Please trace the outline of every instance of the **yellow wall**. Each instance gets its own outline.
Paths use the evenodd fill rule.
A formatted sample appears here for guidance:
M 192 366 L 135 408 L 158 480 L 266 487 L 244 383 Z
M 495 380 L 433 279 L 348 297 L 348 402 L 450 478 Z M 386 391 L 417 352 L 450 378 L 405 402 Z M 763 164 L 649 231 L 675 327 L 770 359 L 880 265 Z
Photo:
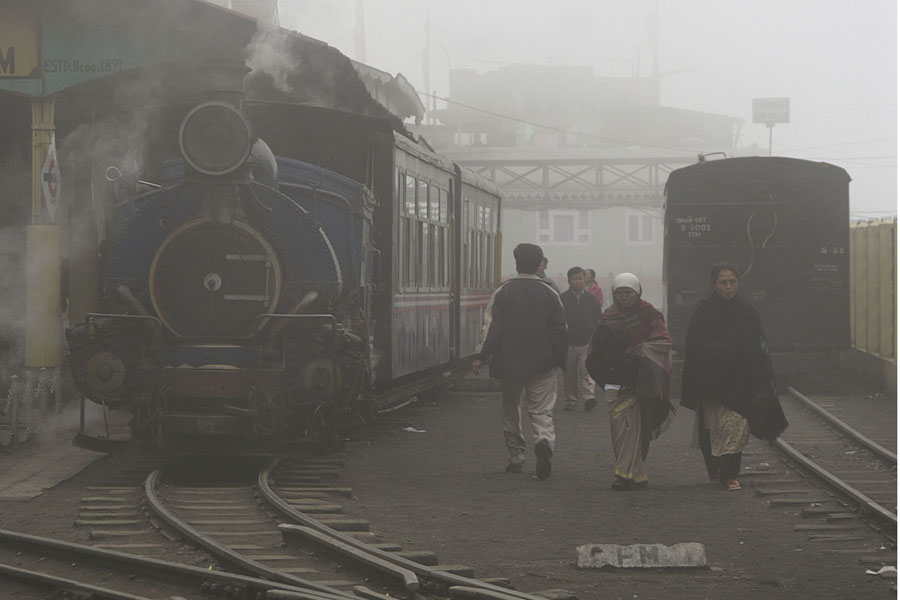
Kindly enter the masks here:
M 25 367 L 53 367 L 59 364 L 62 332 L 60 308 L 61 238 L 61 227 L 53 225 L 32 225 L 27 228 L 26 239 L 26 280 Z
M 853 347 L 870 354 L 889 359 L 896 359 L 896 295 L 897 287 L 896 272 L 896 218 L 873 221 L 862 221 L 851 224 L 851 271 L 850 275 L 851 295 L 851 342 Z

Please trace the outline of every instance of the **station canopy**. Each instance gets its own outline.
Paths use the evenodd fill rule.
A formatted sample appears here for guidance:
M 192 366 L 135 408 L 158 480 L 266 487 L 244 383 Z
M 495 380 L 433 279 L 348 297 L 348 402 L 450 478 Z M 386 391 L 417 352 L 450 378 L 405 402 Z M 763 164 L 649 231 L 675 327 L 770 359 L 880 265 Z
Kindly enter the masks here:
M 406 133 L 401 121 L 404 115 L 393 114 L 376 98 L 379 94 L 348 57 L 321 41 L 254 19 L 203 0 L 0 0 L 0 103 L 20 103 L 23 98 L 58 97 L 57 111 L 76 112 L 99 98 L 107 85 L 110 96 L 103 99 L 107 104 L 123 94 L 165 100 L 160 88 L 180 89 L 177 80 L 195 78 L 196 68 L 211 60 L 234 60 L 246 63 L 250 70 L 247 86 L 249 99 L 313 104 L 391 120 L 396 130 Z M 67 109 L 59 105 L 72 103 Z

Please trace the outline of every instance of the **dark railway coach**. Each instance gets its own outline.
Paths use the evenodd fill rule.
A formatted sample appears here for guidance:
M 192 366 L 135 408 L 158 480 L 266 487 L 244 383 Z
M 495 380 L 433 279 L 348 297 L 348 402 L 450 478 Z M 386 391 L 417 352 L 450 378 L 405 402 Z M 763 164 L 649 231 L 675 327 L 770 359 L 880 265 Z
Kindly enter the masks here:
M 740 294 L 758 309 L 766 328 L 770 349 L 777 352 L 831 352 L 849 348 L 849 175 L 845 170 L 831 164 L 787 158 L 749 157 L 703 162 L 671 172 L 666 187 L 664 273 L 669 327 L 678 348 L 683 342 L 688 321 L 698 300 L 710 295 L 709 269 L 717 261 L 730 261 L 740 270 Z

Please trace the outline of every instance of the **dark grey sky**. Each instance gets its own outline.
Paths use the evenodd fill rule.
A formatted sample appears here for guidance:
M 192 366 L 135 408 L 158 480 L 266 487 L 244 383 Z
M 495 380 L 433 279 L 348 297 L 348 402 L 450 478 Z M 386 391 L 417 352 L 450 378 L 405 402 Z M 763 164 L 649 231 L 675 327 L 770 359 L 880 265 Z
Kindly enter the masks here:
M 552 3 L 545 0 L 364 0 L 367 63 L 386 71 L 403 73 L 419 90 L 424 90 L 423 59 L 426 17 L 431 25 L 430 67 L 431 87 L 442 97 L 448 92 L 448 67 L 491 70 L 508 63 L 590 65 L 599 76 L 651 74 L 654 6 L 658 6 L 659 71 L 662 75 L 662 100 L 665 105 L 744 118 L 742 145 L 758 144 L 761 155 L 768 152 L 768 131 L 764 125 L 752 123 L 752 98 L 790 97 L 792 123 L 775 127 L 773 154 L 833 162 L 851 173 L 851 209 L 855 217 L 897 212 L 897 0 L 558 0 Z M 282 25 L 325 41 L 354 59 L 355 0 L 279 0 Z

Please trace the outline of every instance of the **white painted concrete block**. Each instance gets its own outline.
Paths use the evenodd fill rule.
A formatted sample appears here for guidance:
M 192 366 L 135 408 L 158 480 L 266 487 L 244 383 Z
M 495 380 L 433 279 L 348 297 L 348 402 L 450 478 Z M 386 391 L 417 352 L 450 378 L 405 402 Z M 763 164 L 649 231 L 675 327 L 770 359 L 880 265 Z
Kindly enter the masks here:
M 660 544 L 641 544 L 627 545 L 605 544 L 586 544 L 577 547 L 577 568 L 596 568 L 611 567 L 622 568 L 703 567 L 707 564 L 704 545 L 695 541 L 667 546 Z

